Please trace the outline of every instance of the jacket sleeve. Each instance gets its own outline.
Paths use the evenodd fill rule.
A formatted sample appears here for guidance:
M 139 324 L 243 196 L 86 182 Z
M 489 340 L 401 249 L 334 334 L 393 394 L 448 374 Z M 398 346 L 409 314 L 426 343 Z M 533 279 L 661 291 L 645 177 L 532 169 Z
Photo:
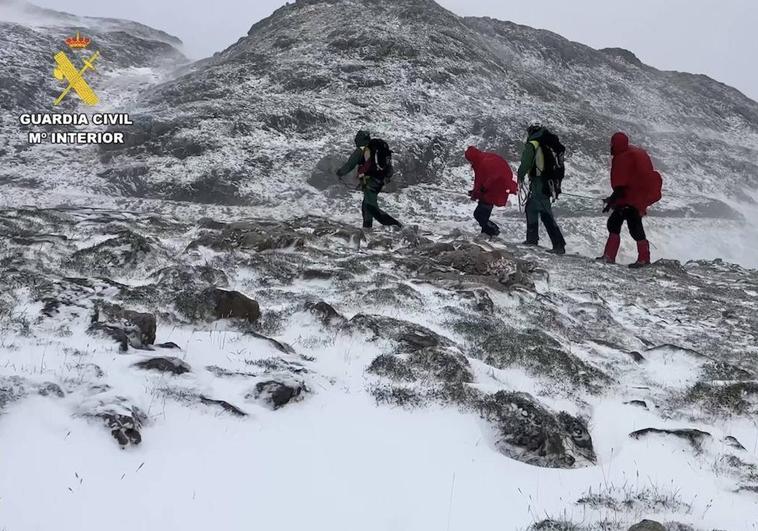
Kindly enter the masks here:
M 558 165 L 561 167 L 565 167 L 565 157 L 566 147 L 559 141 L 561 140 L 557 140 L 557 143 L 558 149 L 556 153 Z
M 611 186 L 614 190 L 617 188 L 629 186 L 634 167 L 634 162 L 633 158 L 625 154 L 621 154 L 614 157 L 612 161 L 611 170 Z
M 544 141 L 546 146 L 550 146 L 551 149 L 554 150 L 557 155 L 561 155 L 565 153 L 566 148 L 561 142 L 558 136 L 553 133 L 549 131 L 546 131 L 543 136 Z
M 612 195 L 608 198 L 607 202 L 613 205 L 617 201 L 625 196 L 626 187 L 620 186 L 614 188 Z
M 553 135 L 555 139 L 556 150 L 556 154 L 561 155 L 565 154 L 566 148 L 564 144 L 563 144 L 557 136 Z
M 470 199 L 478 200 L 482 198 L 483 192 L 475 183 L 473 187 L 473 189 L 467 194 L 472 198 Z
M 480 199 L 482 192 L 483 187 L 484 189 L 482 174 L 481 170 L 477 167 L 474 167 L 474 181 L 472 186 L 472 190 L 471 197 L 475 199 Z
M 339 177 L 343 177 L 352 171 L 357 166 L 363 162 L 363 150 L 358 147 L 351 155 L 347 162 L 340 168 L 336 172 Z
M 517 174 L 519 181 L 523 180 L 526 175 L 533 169 L 535 162 L 536 154 L 536 150 L 534 146 L 531 142 L 527 142 L 522 153 L 520 164 Z

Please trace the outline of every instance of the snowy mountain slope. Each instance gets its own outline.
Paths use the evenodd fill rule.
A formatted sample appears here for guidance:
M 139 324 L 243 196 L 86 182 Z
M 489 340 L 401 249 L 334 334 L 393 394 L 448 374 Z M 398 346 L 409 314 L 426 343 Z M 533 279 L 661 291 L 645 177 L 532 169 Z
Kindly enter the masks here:
M 572 175 L 576 187 L 604 185 L 609 134 L 622 127 L 650 149 L 667 176 L 670 191 L 696 195 L 722 193 L 734 199 L 756 178 L 758 105 L 731 88 L 701 77 L 657 71 L 624 54 L 598 51 L 545 32 L 498 21 L 460 18 L 427 0 L 408 0 L 379 7 L 361 2 L 300 2 L 285 7 L 252 28 L 248 36 L 188 74 L 155 91 L 144 110 L 151 120 L 172 123 L 168 133 L 139 135 L 126 154 L 130 157 L 155 153 L 152 147 L 171 139 L 191 139 L 197 149 L 180 163 L 164 156 L 143 158 L 156 179 L 200 178 L 197 172 L 228 171 L 228 181 L 244 191 L 267 195 L 269 178 L 284 173 L 297 184 L 310 175 L 323 154 L 347 143 L 358 126 L 367 125 L 399 146 L 401 184 L 444 180 L 447 173 L 464 165 L 460 152 L 472 141 L 516 158 L 528 118 L 539 115 L 564 136 L 572 152 Z M 310 183 L 323 186 L 322 180 L 312 178 Z M 703 204 L 702 196 L 691 203 Z
M 252 27 L 248 35 L 226 50 L 179 71 L 151 68 L 122 70 L 103 81 L 105 110 L 130 111 L 137 120 L 126 147 L 52 149 L 23 146 L 24 133 L 13 124 L 3 146 L 3 181 L 45 190 L 45 197 L 124 196 L 275 209 L 284 201 L 287 211 L 346 214 L 354 209 L 354 201 L 332 173 L 349 151 L 355 128 L 366 127 L 390 141 L 397 154 L 398 177 L 388 192 L 408 189 L 396 202 L 406 216 L 423 204 L 431 220 L 462 210 L 461 197 L 448 191 L 465 191 L 471 176 L 461 154 L 468 143 L 499 151 L 516 165 L 526 121 L 538 115 L 563 137 L 570 149 L 567 193 L 600 198 L 607 194 L 608 138 L 617 128 L 629 131 L 633 139 L 649 148 L 665 177 L 665 199 L 653 210 L 654 224 L 667 226 L 667 233 L 653 233 L 661 255 L 676 258 L 719 256 L 751 266 L 758 264 L 751 242 L 758 235 L 742 221 L 754 218 L 758 105 L 733 89 L 702 76 L 654 70 L 623 50 L 594 50 L 551 33 L 496 20 L 458 17 L 428 0 L 405 0 L 381 6 L 360 1 L 300 2 L 286 6 Z M 597 251 L 604 236 L 596 202 L 566 195 L 560 203 L 570 242 L 577 249 Z M 41 65 L 29 74 L 29 90 L 13 93 L 17 100 L 53 84 L 45 51 L 32 63 Z M 23 204 L 30 191 L 10 188 L 6 204 Z M 148 48 L 135 56 L 148 63 L 154 55 Z M 731 245 L 724 245 L 724 233 L 734 234 Z M 159 34 L 146 42 L 166 44 Z M 34 39 L 15 38 L 36 47 Z M 16 25 L 14 31 L 32 31 Z
M 311 216 L 288 221 L 199 219 L 204 206 L 189 212 L 82 208 L 2 210 L 2 342 L 0 350 L 0 428 L 2 432 L 0 519 L 8 529 L 93 529 L 125 503 L 134 508 L 109 524 L 116 529 L 164 527 L 246 529 L 251 525 L 325 529 L 393 529 L 548 528 L 544 520 L 571 521 L 580 529 L 623 529 L 645 517 L 690 525 L 692 529 L 754 529 L 758 457 L 756 374 L 758 279 L 755 272 L 719 262 L 662 263 L 642 272 L 599 265 L 578 256 L 559 258 L 506 243 L 471 243 L 459 232 L 377 232 L 367 241 L 350 225 Z M 28 492 L 36 485 L 34 501 L 49 510 L 30 511 Z
M 720 257 L 757 264 L 754 229 L 745 229 L 743 219 L 755 215 L 756 103 L 707 78 L 655 71 L 620 50 L 595 51 L 548 33 L 494 20 L 458 18 L 431 1 L 297 1 L 257 24 L 237 44 L 209 59 L 175 70 L 181 59 L 173 40 L 131 23 L 86 19 L 88 31 L 111 57 L 97 83 L 106 110 L 131 112 L 137 120 L 125 149 L 27 147 L 14 114 L 48 107 L 54 88 L 49 53 L 84 20 L 54 13 L 1 25 L 14 51 L 0 68 L 3 109 L 0 237 L 0 530 L 57 529 L 228 529 L 582 529 L 625 530 L 642 518 L 655 518 L 672 530 L 755 529 L 758 482 L 757 272 L 718 260 L 681 263 L 665 259 L 638 273 L 591 262 L 606 231 L 595 200 L 568 196 L 556 205 L 573 255 L 559 258 L 515 245 L 524 223 L 515 206 L 495 212 L 505 237 L 499 242 L 473 242 L 471 204 L 463 194 L 471 175 L 458 154 L 470 142 L 515 156 L 527 118 L 539 114 L 571 144 L 570 192 L 599 196 L 606 191 L 607 136 L 622 126 L 649 144 L 666 174 L 667 197 L 646 222 L 657 257 Z M 357 194 L 332 180 L 336 161 L 347 155 L 356 126 L 365 125 L 389 139 L 398 152 L 398 179 L 382 201 L 407 224 L 400 234 L 378 230 L 367 239 L 358 230 Z

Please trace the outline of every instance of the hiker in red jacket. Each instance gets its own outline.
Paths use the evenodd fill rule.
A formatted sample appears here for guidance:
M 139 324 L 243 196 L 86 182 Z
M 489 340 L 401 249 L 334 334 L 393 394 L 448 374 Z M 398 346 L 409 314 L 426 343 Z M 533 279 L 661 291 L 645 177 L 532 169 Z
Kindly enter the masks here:
M 650 249 L 641 219 L 647 214 L 647 208 L 660 199 L 662 183 L 660 174 L 654 170 L 653 164 L 647 152 L 640 148 L 629 144 L 629 137 L 624 133 L 620 132 L 613 135 L 611 142 L 612 165 L 611 176 L 612 195 L 604 200 L 605 206 L 603 213 L 613 210 L 607 224 L 609 235 L 603 256 L 597 259 L 609 263 L 614 263 L 620 246 L 620 235 L 622 224 L 626 221 L 630 234 L 637 243 L 638 255 L 637 261 L 629 266 L 633 268 L 641 268 L 650 264 Z
M 500 233 L 499 227 L 490 220 L 492 212 L 494 206 L 506 206 L 509 194 L 516 194 L 519 188 L 513 179 L 513 174 L 508 162 L 495 153 L 483 152 L 472 146 L 465 151 L 465 158 L 470 162 L 475 174 L 474 188 L 468 193 L 472 200 L 479 201 L 474 213 L 474 217 L 481 227 L 482 233 L 494 237 Z

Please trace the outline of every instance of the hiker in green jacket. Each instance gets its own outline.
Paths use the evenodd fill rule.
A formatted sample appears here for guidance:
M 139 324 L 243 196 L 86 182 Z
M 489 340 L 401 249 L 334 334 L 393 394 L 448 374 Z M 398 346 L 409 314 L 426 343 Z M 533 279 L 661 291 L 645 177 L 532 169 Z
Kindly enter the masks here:
M 372 139 L 368 131 L 358 131 L 355 138 L 356 148 L 348 160 L 336 173 L 341 178 L 357 168 L 357 176 L 359 185 L 363 192 L 362 213 L 364 230 L 371 230 L 374 218 L 383 225 L 403 227 L 397 220 L 379 208 L 378 203 L 378 195 L 393 173 L 391 157 L 392 152 L 385 141 L 378 139 Z
M 538 245 L 539 239 L 539 222 L 541 218 L 552 244 L 552 252 L 560 255 L 565 254 L 566 243 L 553 214 L 551 202 L 560 192 L 560 179 L 555 179 L 555 173 L 562 170 L 562 161 L 565 148 L 560 142 L 557 137 L 545 128 L 537 121 L 533 121 L 528 128 L 528 136 L 522 154 L 520 166 L 517 173 L 519 185 L 523 184 L 527 174 L 529 178 L 529 187 L 528 198 L 525 206 L 527 223 L 526 245 Z

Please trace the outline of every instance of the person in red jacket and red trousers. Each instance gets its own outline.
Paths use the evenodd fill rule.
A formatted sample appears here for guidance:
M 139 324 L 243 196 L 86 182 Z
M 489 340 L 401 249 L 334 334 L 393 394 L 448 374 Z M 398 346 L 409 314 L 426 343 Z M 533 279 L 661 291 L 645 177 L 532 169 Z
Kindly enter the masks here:
M 641 268 L 650 264 L 650 248 L 643 225 L 642 220 L 650 206 L 661 199 L 662 181 L 661 175 L 654 169 L 651 159 L 646 151 L 629 143 L 629 137 L 624 133 L 620 132 L 613 135 L 611 142 L 612 165 L 611 176 L 612 195 L 604 200 L 605 204 L 604 213 L 613 210 L 607 224 L 609 235 L 603 255 L 597 259 L 609 263 L 615 263 L 621 240 L 620 235 L 622 224 L 626 221 L 630 234 L 637 243 L 638 255 L 637 261 L 629 266 L 633 268 Z
M 473 216 L 481 227 L 482 233 L 493 237 L 500 233 L 500 228 L 493 222 L 489 220 L 494 206 L 506 206 L 509 194 L 517 194 L 518 187 L 513 178 L 513 173 L 507 161 L 495 153 L 483 152 L 471 145 L 465 152 L 465 157 L 470 163 L 474 171 L 475 177 L 473 190 L 468 193 L 471 199 L 479 202 Z

